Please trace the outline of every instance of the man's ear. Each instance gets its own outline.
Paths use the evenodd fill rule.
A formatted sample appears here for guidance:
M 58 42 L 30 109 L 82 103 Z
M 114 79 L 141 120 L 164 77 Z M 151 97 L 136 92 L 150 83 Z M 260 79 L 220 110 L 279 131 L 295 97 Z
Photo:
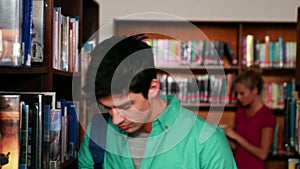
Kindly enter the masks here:
M 152 79 L 149 89 L 148 94 L 148 98 L 153 98 L 157 96 L 158 95 L 159 95 L 160 88 L 160 84 L 159 80 L 155 79 Z

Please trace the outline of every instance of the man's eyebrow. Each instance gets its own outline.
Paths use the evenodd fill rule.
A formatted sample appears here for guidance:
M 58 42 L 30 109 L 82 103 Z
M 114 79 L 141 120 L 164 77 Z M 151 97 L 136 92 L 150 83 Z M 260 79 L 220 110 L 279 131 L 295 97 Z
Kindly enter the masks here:
M 98 102 L 99 105 L 107 109 L 114 107 L 115 108 L 121 108 L 128 105 L 131 105 L 133 101 L 132 100 L 128 100 L 130 101 L 127 101 L 119 105 L 110 107 L 111 106 L 103 105 L 103 104 Z
M 124 106 L 131 105 L 133 103 L 131 102 L 133 101 L 129 100 L 127 101 L 122 104 L 121 104 L 113 107 L 119 108 L 126 107 Z

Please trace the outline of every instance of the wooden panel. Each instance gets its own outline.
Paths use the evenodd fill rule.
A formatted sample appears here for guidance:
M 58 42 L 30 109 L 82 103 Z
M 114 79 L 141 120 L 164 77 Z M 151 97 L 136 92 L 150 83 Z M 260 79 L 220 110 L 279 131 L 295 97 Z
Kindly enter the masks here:
M 95 2 L 92 0 L 85 0 L 85 2 L 83 5 L 83 18 L 82 26 L 84 31 L 83 32 L 83 41 L 81 42 L 85 43 L 99 28 L 99 17 L 98 19 L 99 13 L 99 5 Z M 98 41 L 96 35 L 96 41 Z
M 296 66 L 296 70 L 299 70 L 297 71 L 296 72 L 296 81 L 298 85 L 297 89 L 298 89 L 299 92 L 300 88 L 300 7 L 298 7 L 297 16 L 297 32 L 296 36 L 297 40 L 297 53 Z
M 234 127 L 234 123 L 235 113 L 234 111 L 218 112 L 207 111 L 199 110 L 198 115 L 206 120 L 218 125 L 232 127 Z
M 266 163 L 266 169 L 287 169 L 287 159 L 285 160 L 267 160 Z
M 283 37 L 284 41 L 296 41 L 296 23 L 244 23 L 243 26 L 243 36 L 250 34 L 254 35 L 254 38 L 261 40 L 259 41 L 264 41 L 264 37 L 269 34 L 271 42 L 272 41 L 278 41 L 278 37 Z

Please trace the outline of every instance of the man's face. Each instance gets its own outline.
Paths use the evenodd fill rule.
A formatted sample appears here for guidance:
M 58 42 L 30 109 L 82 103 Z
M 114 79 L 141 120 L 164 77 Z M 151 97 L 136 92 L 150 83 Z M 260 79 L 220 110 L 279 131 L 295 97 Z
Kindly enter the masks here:
M 122 95 L 115 94 L 111 95 L 98 99 L 98 102 L 105 108 L 106 108 L 110 115 L 112 116 L 112 120 L 113 124 L 118 126 L 123 130 L 128 133 L 130 133 L 138 131 L 142 131 L 144 127 L 144 124 L 150 122 L 151 109 L 151 105 L 149 100 L 144 98 L 142 94 L 140 93 L 131 93 Z

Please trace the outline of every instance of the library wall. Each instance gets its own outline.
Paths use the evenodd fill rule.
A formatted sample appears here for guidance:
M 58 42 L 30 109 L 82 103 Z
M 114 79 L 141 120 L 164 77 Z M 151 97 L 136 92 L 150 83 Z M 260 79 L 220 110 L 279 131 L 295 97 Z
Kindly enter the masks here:
M 104 34 L 112 34 L 112 28 L 109 29 L 111 23 L 115 18 L 126 17 L 133 14 L 149 12 L 159 12 L 177 16 L 188 20 L 227 21 L 285 21 L 292 22 L 296 21 L 296 14 L 297 8 L 300 4 L 300 0 L 293 1 L 271 0 L 255 0 L 251 1 L 243 0 L 217 0 L 213 1 L 193 0 L 173 0 L 171 5 L 169 1 L 161 1 L 157 0 L 147 1 L 143 1 L 133 0 L 129 2 L 120 0 L 96 0 L 100 5 L 99 18 L 101 27 L 105 26 L 109 31 L 101 32 Z M 122 6 L 122 8 L 116 7 L 116 6 Z

